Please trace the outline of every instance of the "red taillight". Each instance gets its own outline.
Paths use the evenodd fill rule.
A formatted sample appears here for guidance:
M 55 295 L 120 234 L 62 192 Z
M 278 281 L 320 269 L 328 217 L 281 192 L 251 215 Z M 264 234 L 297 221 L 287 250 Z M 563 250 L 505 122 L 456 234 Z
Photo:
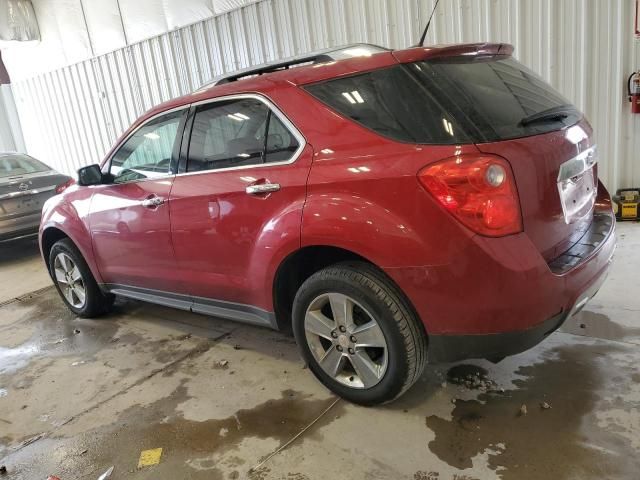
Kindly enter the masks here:
M 440 204 L 471 230 L 482 235 L 496 237 L 522 232 L 522 220 L 516 186 L 510 166 L 503 158 L 486 155 L 462 155 L 447 159 L 425 167 L 418 174 L 418 178 L 422 185 L 438 200 Z
M 70 179 L 63 183 L 57 186 L 55 190 L 56 194 L 59 194 L 63 192 L 69 187 L 75 184 L 76 183 L 74 179 L 70 178 Z

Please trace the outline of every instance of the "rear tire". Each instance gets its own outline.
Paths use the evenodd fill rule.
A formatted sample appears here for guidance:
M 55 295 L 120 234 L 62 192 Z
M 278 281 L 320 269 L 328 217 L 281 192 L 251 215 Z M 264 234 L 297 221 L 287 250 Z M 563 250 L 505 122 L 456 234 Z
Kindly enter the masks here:
M 352 402 L 363 405 L 374 405 L 392 401 L 408 390 L 423 373 L 427 356 L 427 339 L 423 326 L 406 299 L 393 283 L 381 272 L 371 265 L 360 262 L 350 262 L 327 267 L 308 278 L 299 289 L 294 300 L 293 311 L 293 331 L 303 357 L 316 377 L 328 388 L 340 396 Z
M 55 243 L 50 251 L 49 260 L 49 270 L 57 290 L 67 307 L 75 314 L 84 318 L 94 318 L 110 311 L 115 299 L 115 295 L 103 293 L 100 289 L 87 264 L 80 252 L 70 239 L 66 238 Z

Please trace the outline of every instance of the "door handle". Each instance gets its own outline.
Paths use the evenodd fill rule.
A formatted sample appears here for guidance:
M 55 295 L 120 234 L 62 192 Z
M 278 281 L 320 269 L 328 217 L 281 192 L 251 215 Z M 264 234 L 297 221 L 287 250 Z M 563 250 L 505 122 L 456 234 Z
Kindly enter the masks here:
M 263 184 L 251 185 L 246 187 L 246 193 L 252 195 L 268 193 L 275 192 L 279 191 L 281 187 L 280 184 L 274 183 L 265 183 Z
M 162 205 L 166 202 L 165 201 L 164 199 L 156 196 L 152 196 L 152 197 L 145 199 L 141 202 L 141 205 L 146 208 L 154 208 Z

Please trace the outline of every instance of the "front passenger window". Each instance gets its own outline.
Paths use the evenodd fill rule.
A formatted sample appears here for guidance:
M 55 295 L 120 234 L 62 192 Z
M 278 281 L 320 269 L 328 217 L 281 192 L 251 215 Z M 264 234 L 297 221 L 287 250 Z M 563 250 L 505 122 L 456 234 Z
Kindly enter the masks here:
M 113 157 L 111 161 L 110 172 L 114 177 L 113 183 L 124 183 L 165 176 L 170 173 L 171 162 L 179 126 L 183 111 L 179 111 L 165 115 L 153 120 L 139 128 L 122 146 Z

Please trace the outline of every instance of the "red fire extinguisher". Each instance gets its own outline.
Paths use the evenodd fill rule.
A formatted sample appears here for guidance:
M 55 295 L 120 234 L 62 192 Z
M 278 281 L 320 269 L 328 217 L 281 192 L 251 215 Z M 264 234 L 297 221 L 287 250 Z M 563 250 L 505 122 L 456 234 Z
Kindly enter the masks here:
M 640 71 L 631 74 L 628 80 L 628 90 L 629 100 L 632 105 L 631 109 L 633 114 L 640 114 Z

